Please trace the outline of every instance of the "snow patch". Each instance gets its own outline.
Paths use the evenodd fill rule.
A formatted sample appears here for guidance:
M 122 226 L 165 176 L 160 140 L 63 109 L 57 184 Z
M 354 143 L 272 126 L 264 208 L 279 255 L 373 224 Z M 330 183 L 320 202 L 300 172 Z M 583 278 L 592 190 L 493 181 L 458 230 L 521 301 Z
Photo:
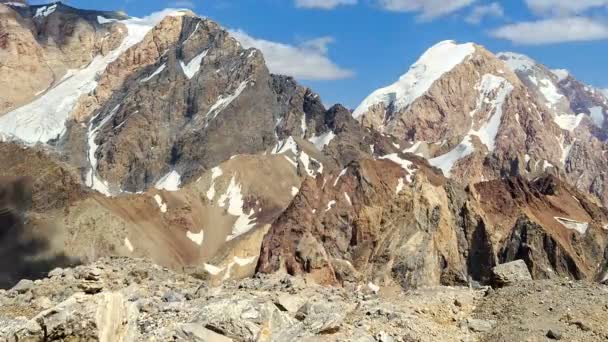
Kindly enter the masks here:
M 296 156 L 298 152 L 298 146 L 294 139 L 291 136 L 286 139 L 277 143 L 277 144 L 273 149 L 272 154 L 283 154 L 288 152 L 292 152 Z
M 293 168 L 297 168 L 297 166 L 298 166 L 296 162 L 294 161 L 289 157 L 285 155 L 284 154 L 284 158 L 291 164 L 293 164 L 291 165 L 295 167 Z
M 215 189 L 215 179 L 216 179 L 224 174 L 223 173 L 222 169 L 218 166 L 219 167 L 214 167 L 211 171 L 211 179 L 212 183 L 209 189 L 206 194 L 206 196 L 211 202 L 215 197 L 216 192 Z
M 191 39 L 195 34 L 198 30 L 200 26 L 201 22 L 199 20 L 196 25 L 194 30 L 192 32 L 188 37 L 188 38 L 184 40 L 184 44 L 185 43 Z
M 44 6 L 37 9 L 36 8 L 36 12 L 33 18 L 46 17 L 54 13 L 57 8 L 57 4 L 54 4 L 50 6 Z
M 189 62 L 186 64 L 181 60 L 179 61 L 182 69 L 185 75 L 188 79 L 191 79 L 199 72 L 203 58 L 207 55 L 208 51 L 209 50 L 204 50 L 204 51 L 195 57 Z
M 570 72 L 568 70 L 564 69 L 554 69 L 550 71 L 557 77 L 559 82 L 560 82 L 566 79 L 570 76 Z
M 102 16 L 97 16 L 97 20 L 99 24 L 103 25 L 104 24 L 115 22 L 118 20 L 114 19 L 109 19 Z
M 566 218 L 558 217 L 554 217 L 558 222 L 568 229 L 577 231 L 578 232 L 582 235 L 584 235 L 588 229 L 589 223 L 585 222 L 581 222 Z
M 233 225 L 231 234 L 226 239 L 227 242 L 251 230 L 255 225 L 256 218 L 251 218 L 255 213 L 252 208 L 249 214 L 245 214 L 243 210 L 244 201 L 242 193 L 242 189 L 241 185 L 237 183 L 233 176 L 225 194 L 222 195 L 219 200 L 219 205 L 223 208 L 227 206 L 227 213 L 238 218 Z
M 158 68 L 149 76 L 141 80 L 140 83 L 144 83 L 150 80 L 155 77 L 155 76 L 159 74 L 166 68 L 166 64 L 163 64 Z
M 561 165 L 565 165 L 568 157 L 574 144 L 576 143 L 576 139 L 574 139 L 572 143 L 564 147 L 562 141 L 562 155 L 560 159 L 560 162 L 563 164 Z
M 221 273 L 224 269 L 223 267 L 221 268 L 218 267 L 210 264 L 204 264 L 204 268 L 209 274 L 213 275 L 217 275 Z
M 156 194 L 154 197 L 155 200 L 162 214 L 167 212 L 167 205 L 168 204 L 164 203 L 163 199 L 160 195 Z
M 16 2 L 4 2 L 6 3 L 2 3 L 5 5 L 15 7 L 28 7 L 27 5 L 22 3 Z
M 555 166 L 553 164 L 546 160 L 543 160 L 543 167 L 542 165 L 543 172 L 550 168 L 555 168 Z
M 159 190 L 174 191 L 178 191 L 180 187 L 181 183 L 181 175 L 177 171 L 173 170 L 164 176 L 155 184 L 155 188 Z
M 421 141 L 418 141 L 415 143 L 410 147 L 403 150 L 403 153 L 410 153 L 422 156 L 422 153 L 419 153 L 418 151 L 422 143 Z
M 391 154 L 380 157 L 379 159 L 386 159 L 392 161 L 400 166 L 409 173 L 412 168 L 413 164 L 411 161 L 400 158 L 395 152 L 395 154 Z
M 291 192 L 292 196 L 296 196 L 299 192 L 299 189 L 296 187 L 292 187 Z
M 483 76 L 479 86 L 480 92 L 480 101 L 478 101 L 478 109 L 481 102 L 485 103 L 491 106 L 491 110 L 488 112 L 489 116 L 486 122 L 477 130 L 471 130 L 469 134 L 478 136 L 482 143 L 487 146 L 489 151 L 493 151 L 495 147 L 495 140 L 502 120 L 503 112 L 503 107 L 507 98 L 514 89 L 513 85 L 504 78 L 489 74 Z M 493 94 L 494 99 L 490 100 Z
M 301 123 L 302 137 L 303 139 L 306 135 L 307 127 L 306 121 L 306 117 L 303 113 L 301 120 Z
M 454 165 L 460 160 L 472 154 L 475 150 L 471 140 L 470 136 L 466 136 L 461 143 L 452 150 L 445 154 L 435 158 L 429 160 L 429 164 L 442 170 L 443 174 L 447 177 L 451 177 L 451 171 Z
M 196 244 L 200 246 L 201 246 L 204 240 L 204 231 L 202 230 L 198 233 L 193 233 L 189 231 L 186 232 L 187 238 L 188 238 Z
M 563 95 L 559 93 L 552 80 L 548 79 L 544 79 L 540 81 L 539 89 L 547 101 L 550 106 L 554 106 L 558 104 L 564 97 Z
M 597 106 L 589 108 L 591 120 L 597 127 L 602 128 L 604 124 L 605 117 L 604 116 L 604 112 L 603 108 L 599 106 Z
M 216 192 L 215 189 L 215 183 L 212 183 L 210 187 L 206 193 L 206 198 L 207 196 L 208 200 L 213 201 L 213 200 L 215 197 Z
M 350 197 L 349 196 L 346 192 L 344 192 L 344 196 L 350 206 L 352 206 L 352 202 Z
M 392 105 L 396 112 L 405 109 L 421 96 L 425 94 L 438 79 L 461 63 L 469 56 L 475 52 L 475 47 L 473 43 L 461 44 L 457 44 L 453 41 L 444 41 L 437 44 L 425 52 L 421 57 L 410 69 L 405 75 L 401 76 L 397 82 L 387 87 L 379 89 L 374 92 L 367 98 L 362 103 L 353 113 L 354 118 L 359 119 L 373 106 L 382 103 L 387 107 Z
M 333 200 L 329 202 L 328 202 L 325 212 L 327 212 L 333 208 L 336 204 L 336 202 L 337 201 Z
M 212 181 L 223 175 L 223 171 L 222 170 L 219 166 L 217 167 L 212 168 Z
M 342 170 L 339 174 L 335 180 L 333 184 L 334 187 L 336 187 L 341 177 L 345 175 L 348 169 L 346 168 Z
M 121 105 L 117 105 L 105 118 L 101 120 L 100 124 L 95 125 L 96 120 L 100 114 L 91 119 L 87 135 L 88 149 L 87 156 L 90 166 L 85 182 L 87 186 L 109 197 L 112 195 L 109 189 L 108 183 L 100 179 L 97 174 L 97 165 L 98 163 L 96 155 L 98 147 L 96 140 L 98 134 L 101 129 L 115 114 Z
M 305 152 L 301 151 L 300 154 L 299 158 L 305 168 L 306 171 L 308 175 L 312 177 L 316 177 L 319 172 L 320 173 L 322 173 L 322 164 L 313 158 L 309 156 Z M 313 161 L 321 165 L 319 169 L 318 173 L 316 171 L 311 168 L 311 161 Z
M 554 116 L 554 121 L 561 129 L 567 130 L 571 132 L 575 130 L 580 124 L 586 115 L 584 114 L 573 115 L 571 114 L 562 114 Z
M 207 116 L 213 114 L 214 119 L 217 115 L 217 114 L 227 108 L 235 99 L 239 97 L 241 93 L 245 90 L 249 83 L 249 81 L 243 81 L 232 94 L 225 96 L 220 96 L 214 105 L 210 109 L 207 114 Z
M 242 267 L 245 266 L 249 265 L 254 263 L 258 257 L 257 256 L 253 256 L 245 258 L 234 256 L 234 258 L 233 259 L 236 264 Z
M 404 182 L 403 178 L 399 178 L 398 183 L 396 187 L 396 193 L 397 195 L 401 193 L 401 192 L 404 188 Z
M 320 135 L 314 136 L 310 138 L 309 137 L 309 142 L 311 142 L 319 151 L 323 151 L 324 148 L 331 143 L 331 142 L 335 137 L 336 136 L 332 130 L 329 131 Z
M 510 69 L 515 72 L 518 71 L 527 71 L 531 70 L 535 65 L 536 67 L 536 62 L 530 58 L 524 55 L 511 52 L 503 52 L 497 54 L 497 57 L 505 62 Z
M 128 238 L 129 237 L 125 237 L 124 242 L 126 248 L 132 253 L 134 251 L 134 247 L 133 246 Z
M 367 285 L 368 287 L 373 293 L 378 294 L 380 290 L 380 287 L 377 285 L 371 282 L 370 281 Z

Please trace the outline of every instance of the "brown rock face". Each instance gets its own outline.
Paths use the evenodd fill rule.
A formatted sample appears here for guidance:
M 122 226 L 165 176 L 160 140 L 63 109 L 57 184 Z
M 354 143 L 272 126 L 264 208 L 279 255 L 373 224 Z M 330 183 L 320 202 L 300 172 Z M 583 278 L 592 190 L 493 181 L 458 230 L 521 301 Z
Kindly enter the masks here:
M 39 92 L 44 91 L 54 80 L 54 75 L 52 71 L 46 64 L 47 57 L 46 53 L 36 40 L 26 21 L 14 10 L 10 7 L 0 4 L 0 75 L 0 88 L 4 90 L 0 94 L 0 115 L 28 102 Z
M 59 3 L 46 6 L 16 6 L 12 0 L 10 6 L 0 5 L 0 70 L 3 76 L 0 80 L 0 85 L 4 90 L 0 96 L 0 115 L 29 102 L 60 81 L 69 69 L 78 69 L 87 65 L 98 55 L 104 55 L 118 46 L 124 37 L 124 32 L 119 32 L 116 25 L 100 25 L 96 17 L 102 14 L 111 18 L 117 16 L 110 12 L 80 11 Z M 48 10 L 46 15 L 37 15 L 39 10 Z
M 568 276 L 577 279 L 594 279 L 602 272 L 603 252 L 608 234 L 603 227 L 608 220 L 607 212 L 593 204 L 586 197 L 552 177 L 540 179 L 530 184 L 520 178 L 478 184 L 469 191 L 460 190 L 456 184 L 448 182 L 422 164 L 412 167 L 416 175 L 412 183 L 407 183 L 407 172 L 392 162 L 363 160 L 352 164 L 337 178 L 307 180 L 289 208 L 273 225 L 263 242 L 258 272 L 269 273 L 283 269 L 292 274 L 303 274 L 318 282 L 334 284 L 356 281 L 369 281 L 387 286 L 414 287 L 467 282 L 467 277 L 485 283 L 491 281 L 491 268 L 498 264 L 520 259 L 525 261 L 535 279 Z M 577 231 L 569 221 L 580 223 L 589 229 Z
M 454 216 L 449 207 L 447 193 L 442 190 L 443 178 L 423 165 L 413 164 L 405 169 L 390 161 L 382 160 L 362 160 L 351 164 L 336 177 L 308 179 L 291 205 L 273 225 L 263 244 L 258 270 L 265 273 L 284 269 L 293 274 L 305 274 L 318 282 L 330 284 L 367 280 L 384 285 L 407 287 L 438 284 L 442 277 L 442 264 L 450 264 L 444 271 L 465 282 L 465 270 L 458 251 L 458 240 L 454 227 Z M 409 183 L 415 172 L 417 181 Z

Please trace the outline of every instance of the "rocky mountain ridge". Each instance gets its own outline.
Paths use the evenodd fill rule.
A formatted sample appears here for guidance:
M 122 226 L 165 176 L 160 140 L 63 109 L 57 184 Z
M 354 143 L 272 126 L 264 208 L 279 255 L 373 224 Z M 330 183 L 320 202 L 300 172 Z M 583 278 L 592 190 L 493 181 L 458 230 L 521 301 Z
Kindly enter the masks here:
M 568 73 L 561 71 L 554 72 L 525 56 L 511 53 L 493 54 L 480 46 L 447 41 L 438 44 L 427 51 L 397 83 L 372 93 L 354 112 L 354 116 L 364 125 L 401 138 L 409 142 L 411 146 L 403 151 L 424 155 L 433 166 L 440 168 L 446 176 L 461 180 L 465 184 L 503 177 L 519 175 L 532 179 L 547 171 L 564 178 L 567 182 L 596 197 L 600 203 L 606 206 L 604 154 L 606 150 L 605 127 L 608 100 L 603 93 L 577 81 Z
M 8 94 L 6 112 L 0 116 L 0 177 L 31 176 L 32 188 L 31 208 L 8 211 L 3 242 L 35 246 L 24 259 L 9 253 L 9 260 L 50 260 L 34 267 L 17 263 L 2 274 L 7 288 L 23 278 L 41 278 L 50 267 L 92 262 L 106 256 L 140 257 L 216 284 L 257 274 L 284 272 L 326 285 L 353 286 L 363 284 L 394 291 L 440 285 L 461 285 L 490 282 L 492 267 L 515 260 L 523 260 L 534 279 L 606 280 L 608 217 L 606 209 L 604 143 L 596 107 L 602 105 L 599 91 L 585 89 L 571 77 L 536 65 L 522 71 L 511 55 L 496 56 L 479 45 L 443 42 L 430 49 L 396 84 L 377 92 L 352 114 L 340 104 L 326 110 L 317 94 L 288 77 L 270 74 L 260 50 L 245 49 L 218 24 L 188 11 L 168 11 L 143 18 L 130 18 L 120 13 L 80 11 L 59 3 L 39 6 L 0 5 L 0 27 L 11 36 L 0 49 L 7 61 L 54 61 L 48 68 L 18 70 L 35 75 L 31 80 L 3 73 L 0 82 L 24 79 L 22 99 Z M 549 90 L 554 87 L 560 98 L 553 107 Z M 4 186 L 11 189 L 21 183 L 9 177 Z M 36 94 L 45 74 L 44 91 Z M 9 197 L 12 209 L 20 199 Z M 67 55 L 60 51 L 77 44 Z

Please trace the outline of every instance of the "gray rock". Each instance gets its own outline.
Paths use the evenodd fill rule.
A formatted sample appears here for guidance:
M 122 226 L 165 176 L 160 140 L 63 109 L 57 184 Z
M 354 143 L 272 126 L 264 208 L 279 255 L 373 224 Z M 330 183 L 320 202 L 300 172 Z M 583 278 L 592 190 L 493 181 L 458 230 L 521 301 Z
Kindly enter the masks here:
M 383 331 L 381 331 L 381 332 L 377 334 L 376 339 L 379 342 L 394 342 L 395 340 L 392 336 L 387 333 Z
M 177 328 L 175 334 L 176 341 L 206 342 L 232 342 L 232 339 L 212 331 L 199 324 L 183 324 Z
M 324 334 L 338 332 L 348 311 L 345 305 L 338 307 L 334 304 L 327 302 L 310 303 L 310 301 L 300 308 L 296 314 L 296 318 L 302 321 L 308 330 L 316 334 Z
M 78 286 L 84 293 L 89 294 L 95 294 L 100 293 L 103 289 L 103 284 L 93 281 L 87 281 L 80 283 Z
M 100 269 L 95 267 L 96 268 L 91 268 L 87 269 L 81 274 L 81 278 L 91 281 L 97 281 L 100 279 L 102 272 Z
M 25 279 L 21 279 L 11 290 L 21 294 L 25 293 L 31 290 L 34 286 L 34 282 L 31 280 Z
M 496 266 L 492 269 L 492 278 L 493 286 L 498 287 L 508 286 L 517 283 L 525 281 L 531 281 L 532 279 L 531 275 L 526 264 L 523 260 L 517 260 L 512 262 L 507 263 Z
M 163 295 L 162 299 L 163 301 L 168 303 L 181 302 L 185 301 L 185 296 L 180 293 L 173 291 L 168 291 Z
M 291 313 L 296 313 L 308 300 L 308 299 L 298 295 L 282 294 L 278 296 L 276 303 L 279 308 Z
M 60 277 L 64 275 L 64 270 L 61 268 L 55 268 L 48 273 L 48 277 L 51 278 L 56 277 Z
M 476 332 L 483 333 L 492 331 L 496 325 L 496 321 L 492 320 L 485 320 L 469 318 L 468 320 L 467 318 L 467 326 L 471 331 Z
M 547 333 L 546 336 L 551 339 L 556 340 L 561 340 L 562 336 L 561 332 L 558 330 L 554 329 L 550 329 Z

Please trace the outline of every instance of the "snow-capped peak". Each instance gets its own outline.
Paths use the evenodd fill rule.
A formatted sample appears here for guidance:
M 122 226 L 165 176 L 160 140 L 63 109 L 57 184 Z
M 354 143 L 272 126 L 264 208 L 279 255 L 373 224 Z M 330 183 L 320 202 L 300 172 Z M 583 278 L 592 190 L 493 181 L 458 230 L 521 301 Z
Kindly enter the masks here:
M 560 82 L 566 79 L 570 76 L 570 72 L 568 70 L 564 69 L 554 69 L 550 71 L 557 77 Z
M 533 67 L 537 65 L 536 61 L 525 55 L 512 52 L 502 52 L 497 54 L 497 57 L 505 62 L 513 72 L 520 71 L 530 71 Z
M 425 52 L 420 58 L 396 83 L 384 88 L 378 89 L 362 102 L 360 106 L 354 111 L 353 116 L 358 119 L 367 112 L 369 108 L 377 104 L 382 103 L 386 105 L 393 104 L 394 108 L 398 110 L 406 108 L 431 88 L 434 82 L 441 78 L 444 74 L 450 71 L 475 52 L 475 46 L 473 43 L 459 44 L 453 41 L 449 40 L 438 43 Z
M 128 49 L 142 41 L 148 32 L 164 18 L 168 16 L 178 16 L 187 15 L 186 11 L 167 9 L 142 18 L 131 18 L 122 21 L 126 26 L 128 34 L 118 48 L 104 56 L 96 56 L 89 65 L 77 70 L 69 70 L 66 76 L 62 81 L 54 85 L 41 97 L 0 117 L 0 132 L 20 140 L 31 146 L 39 142 L 46 143 L 63 135 L 66 129 L 65 124 L 81 96 L 89 93 L 97 87 L 98 76 L 105 71 L 106 67 Z

